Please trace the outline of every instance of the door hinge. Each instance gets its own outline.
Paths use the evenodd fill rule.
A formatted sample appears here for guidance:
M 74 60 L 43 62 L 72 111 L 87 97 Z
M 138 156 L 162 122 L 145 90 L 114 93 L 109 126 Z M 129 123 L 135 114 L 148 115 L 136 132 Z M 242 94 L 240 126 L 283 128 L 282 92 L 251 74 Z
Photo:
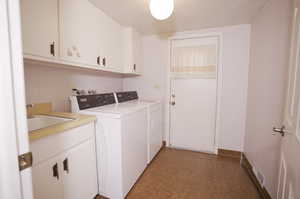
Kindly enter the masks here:
M 33 161 L 33 159 L 32 152 L 27 152 L 29 153 L 22 154 L 18 156 L 19 166 L 19 170 L 21 171 L 30 167 L 32 167 Z

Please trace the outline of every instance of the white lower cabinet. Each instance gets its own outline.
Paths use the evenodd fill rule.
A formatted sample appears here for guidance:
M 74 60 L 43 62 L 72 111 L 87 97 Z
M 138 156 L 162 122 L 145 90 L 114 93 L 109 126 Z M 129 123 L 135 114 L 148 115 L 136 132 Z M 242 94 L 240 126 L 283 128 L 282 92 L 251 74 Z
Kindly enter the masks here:
M 63 184 L 58 172 L 60 160 L 58 156 L 54 158 L 50 159 L 40 164 L 33 166 L 32 170 L 33 182 L 34 198 L 37 199 L 63 199 Z M 57 176 L 55 176 L 55 171 L 57 171 Z
M 98 188 L 97 175 L 96 152 L 94 130 L 94 122 L 65 132 L 49 136 L 32 142 L 31 147 L 33 155 L 34 163 L 32 170 L 33 179 L 34 199 L 92 199 L 99 193 Z
M 65 153 L 64 166 L 64 173 L 63 171 L 64 179 L 64 199 L 90 199 L 94 198 L 98 190 L 96 182 L 97 182 L 97 173 L 95 169 L 96 164 L 95 147 L 94 140 L 89 140 L 70 150 Z

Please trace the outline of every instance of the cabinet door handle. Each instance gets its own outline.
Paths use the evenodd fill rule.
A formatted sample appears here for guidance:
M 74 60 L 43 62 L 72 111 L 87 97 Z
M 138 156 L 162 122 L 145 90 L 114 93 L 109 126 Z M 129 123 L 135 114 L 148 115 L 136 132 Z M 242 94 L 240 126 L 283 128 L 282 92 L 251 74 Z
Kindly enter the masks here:
M 103 58 L 102 63 L 103 66 L 106 66 L 106 58 Z
M 100 56 L 98 56 L 97 59 L 97 64 L 100 65 Z
M 51 45 L 50 43 L 50 54 L 53 56 L 55 56 L 55 43 L 54 41 Z
M 59 175 L 58 168 L 58 164 L 57 163 L 52 167 L 53 173 L 53 177 L 57 178 L 58 181 L 59 179 Z
M 134 67 L 134 71 L 136 71 L 136 65 L 135 63 L 133 69 Z
M 68 174 L 69 173 L 69 169 L 68 160 L 67 157 L 63 162 L 63 166 L 64 172 L 65 170 Z

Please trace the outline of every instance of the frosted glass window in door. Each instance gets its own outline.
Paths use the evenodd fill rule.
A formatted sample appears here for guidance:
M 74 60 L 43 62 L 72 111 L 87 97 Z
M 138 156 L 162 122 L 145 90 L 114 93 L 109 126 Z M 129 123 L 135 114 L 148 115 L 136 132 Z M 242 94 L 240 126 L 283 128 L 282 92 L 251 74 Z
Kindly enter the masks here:
M 197 46 L 177 46 L 173 47 L 173 59 L 171 67 L 171 73 L 176 74 L 195 75 L 199 74 L 200 75 L 209 75 L 215 77 L 216 73 L 217 59 L 217 45 L 215 44 L 207 44 L 201 45 L 201 44 Z

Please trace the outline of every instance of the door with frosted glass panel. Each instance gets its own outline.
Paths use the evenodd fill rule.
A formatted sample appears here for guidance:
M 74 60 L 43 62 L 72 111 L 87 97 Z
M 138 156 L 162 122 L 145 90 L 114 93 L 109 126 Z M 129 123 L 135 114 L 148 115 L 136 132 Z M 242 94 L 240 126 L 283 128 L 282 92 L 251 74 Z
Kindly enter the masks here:
M 170 74 L 171 95 L 170 104 L 170 143 L 171 147 L 210 153 L 215 153 L 216 110 L 217 112 L 217 74 L 218 52 L 218 38 L 214 37 L 210 37 L 208 38 L 200 38 L 176 40 L 172 41 L 172 50 Z

